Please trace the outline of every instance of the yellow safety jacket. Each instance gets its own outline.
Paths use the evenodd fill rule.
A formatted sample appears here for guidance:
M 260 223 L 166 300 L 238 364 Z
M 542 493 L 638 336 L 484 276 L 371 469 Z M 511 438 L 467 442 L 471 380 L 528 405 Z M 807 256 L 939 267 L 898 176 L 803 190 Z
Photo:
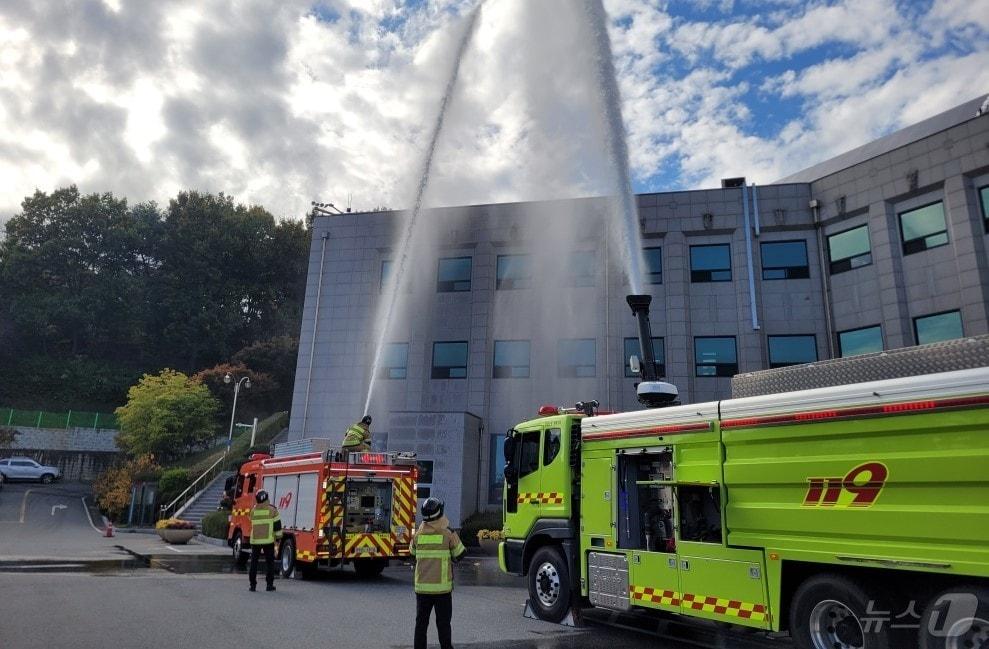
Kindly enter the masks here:
M 465 553 L 465 548 L 457 534 L 449 529 L 449 521 L 445 516 L 435 521 L 422 523 L 412 541 L 410 549 L 416 561 L 414 580 L 414 591 L 419 594 L 443 594 L 453 592 L 453 572 L 452 563 L 461 559 Z
M 278 509 L 269 503 L 262 503 L 255 506 L 251 512 L 251 533 L 250 540 L 252 545 L 262 545 L 274 543 L 276 539 L 280 539 L 282 535 L 281 523 Z
M 368 429 L 359 423 L 350 426 L 346 432 L 342 446 L 348 450 L 368 450 L 370 447 L 371 435 Z

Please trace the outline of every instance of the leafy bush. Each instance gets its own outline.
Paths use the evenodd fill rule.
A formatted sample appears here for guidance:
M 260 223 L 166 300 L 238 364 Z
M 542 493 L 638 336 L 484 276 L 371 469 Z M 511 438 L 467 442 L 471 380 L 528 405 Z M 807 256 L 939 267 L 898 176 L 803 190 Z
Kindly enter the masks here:
M 159 494 L 159 498 L 162 503 L 169 503 L 187 488 L 191 482 L 189 471 L 184 468 L 172 468 L 164 471 L 158 481 Z
M 175 518 L 171 518 L 167 519 L 163 519 L 156 522 L 155 529 L 171 529 L 182 530 L 195 529 L 196 526 L 193 522 Z
M 504 533 L 500 530 L 492 530 L 482 529 L 477 532 L 477 540 L 494 540 L 499 541 L 504 540 Z
M 100 510 L 113 520 L 117 520 L 120 515 L 130 504 L 132 484 L 138 476 L 154 476 L 159 469 L 153 456 L 148 454 L 118 465 L 111 467 L 99 475 L 94 481 L 93 488 L 95 498 Z
M 229 521 L 228 522 L 229 512 L 225 510 L 221 510 L 206 515 L 202 520 L 202 534 L 208 537 L 222 539 L 226 539 L 227 536 Z
M 476 547 L 478 544 L 478 533 L 482 530 L 500 530 L 502 526 L 502 516 L 500 511 L 490 511 L 488 512 L 476 512 L 464 520 L 460 532 L 460 536 L 463 543 L 469 547 Z

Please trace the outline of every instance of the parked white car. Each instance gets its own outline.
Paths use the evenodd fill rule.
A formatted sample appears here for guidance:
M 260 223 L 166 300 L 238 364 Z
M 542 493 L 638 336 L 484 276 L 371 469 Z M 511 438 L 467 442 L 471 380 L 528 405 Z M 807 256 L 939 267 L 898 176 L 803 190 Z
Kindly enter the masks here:
M 27 480 L 37 480 L 45 484 L 49 484 L 62 477 L 61 471 L 57 467 L 41 465 L 32 459 L 24 457 L 14 457 L 0 460 L 0 473 L 4 481 Z

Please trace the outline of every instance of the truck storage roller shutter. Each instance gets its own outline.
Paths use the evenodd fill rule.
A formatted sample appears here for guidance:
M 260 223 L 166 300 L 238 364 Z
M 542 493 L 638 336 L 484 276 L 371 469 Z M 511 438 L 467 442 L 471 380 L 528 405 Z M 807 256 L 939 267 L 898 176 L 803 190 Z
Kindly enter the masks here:
M 315 529 L 315 520 L 317 504 L 317 490 L 318 474 L 314 473 L 300 474 L 299 482 L 295 524 L 296 528 L 310 530 Z

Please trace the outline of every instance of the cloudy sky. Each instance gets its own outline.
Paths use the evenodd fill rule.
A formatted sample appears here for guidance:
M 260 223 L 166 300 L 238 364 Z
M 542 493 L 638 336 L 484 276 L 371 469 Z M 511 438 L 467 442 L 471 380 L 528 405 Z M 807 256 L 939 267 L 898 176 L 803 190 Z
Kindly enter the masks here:
M 111 191 L 132 201 L 165 200 L 184 188 L 226 192 L 240 201 L 262 204 L 279 216 L 300 217 L 314 198 L 360 209 L 406 206 L 465 17 L 477 0 L 8 0 L 0 4 L 0 221 L 17 212 L 24 195 L 76 182 L 83 191 Z M 745 175 L 757 182 L 768 182 L 989 91 L 989 7 L 986 0 L 865 0 L 797 2 L 793 0 L 606 0 L 637 192 L 714 186 L 722 176 Z M 440 144 L 432 204 L 494 202 L 601 192 L 600 140 L 588 126 L 595 105 L 579 0 L 487 0 L 466 57 L 447 132 Z

